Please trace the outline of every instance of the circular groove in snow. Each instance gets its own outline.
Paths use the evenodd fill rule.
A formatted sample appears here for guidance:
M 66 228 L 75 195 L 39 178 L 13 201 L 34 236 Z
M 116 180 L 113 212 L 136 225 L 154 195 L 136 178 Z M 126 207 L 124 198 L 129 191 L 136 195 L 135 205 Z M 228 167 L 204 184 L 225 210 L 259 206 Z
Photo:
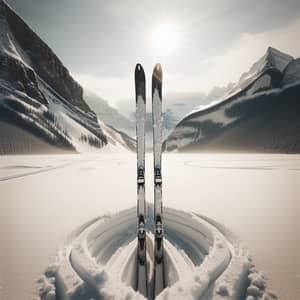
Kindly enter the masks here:
M 230 299 L 239 299 L 241 292 L 246 293 L 246 284 L 250 266 L 248 255 L 233 237 L 231 233 L 220 227 L 215 223 L 192 213 L 186 213 L 165 207 L 164 212 L 165 246 L 165 275 L 168 286 L 155 299 L 219 299 L 220 293 L 231 294 Z M 68 246 L 69 251 L 65 251 L 65 255 L 61 256 L 56 278 L 57 292 L 67 299 L 77 299 L 79 293 L 86 295 L 93 294 L 94 299 L 146 299 L 134 290 L 137 278 L 136 273 L 137 268 L 136 261 L 136 208 L 131 208 L 110 217 L 100 218 L 88 226 L 75 237 Z M 147 248 L 148 254 L 148 280 L 151 281 L 153 260 L 153 222 L 148 218 Z M 153 206 L 147 205 L 148 214 L 152 216 Z

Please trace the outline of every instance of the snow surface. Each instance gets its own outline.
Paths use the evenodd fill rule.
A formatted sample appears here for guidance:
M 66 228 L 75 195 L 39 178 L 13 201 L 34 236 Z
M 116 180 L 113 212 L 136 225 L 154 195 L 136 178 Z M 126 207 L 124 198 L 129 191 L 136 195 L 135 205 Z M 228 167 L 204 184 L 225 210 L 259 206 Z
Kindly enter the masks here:
M 58 97 L 55 91 L 43 81 L 41 79 L 39 82 L 39 86 L 41 90 L 46 97 L 49 102 L 49 110 L 54 113 L 60 125 L 71 135 L 72 139 L 72 143 L 75 147 L 78 152 L 97 152 L 100 150 L 88 144 L 89 143 L 84 143 L 79 139 L 82 135 L 97 137 L 91 132 L 76 121 L 79 117 L 81 121 L 86 121 L 77 114 L 77 113 L 73 111 L 67 106 L 63 103 L 67 103 L 67 101 L 62 102 Z M 101 151 L 108 152 L 124 152 L 128 151 L 126 144 L 122 136 L 118 133 L 104 124 L 102 121 L 98 120 L 100 127 L 108 140 L 108 146 L 102 147 Z M 76 108 L 81 114 L 85 115 L 86 113 L 82 111 L 78 108 Z M 97 127 L 98 123 L 93 125 Z
M 229 299 L 241 299 L 240 289 L 245 292 L 248 275 L 251 265 L 247 252 L 240 247 L 237 242 L 233 243 L 214 225 L 194 214 L 165 208 L 164 220 L 167 243 L 165 249 L 168 260 L 166 264 L 166 270 L 176 270 L 176 276 L 172 273 L 166 272 L 166 279 L 169 285 L 156 299 L 198 299 L 206 295 L 212 283 L 219 282 L 212 291 L 214 295 L 211 299 L 217 299 L 221 289 L 226 289 Z M 136 221 L 136 209 L 134 208 L 117 214 L 109 218 L 101 218 L 88 227 L 75 237 L 71 243 L 65 246 L 66 251 L 56 260 L 57 268 L 51 275 L 55 278 L 48 278 L 49 282 L 56 282 L 56 286 L 63 287 L 63 291 L 57 288 L 56 292 L 68 299 L 74 299 L 79 290 L 82 294 L 89 287 L 96 291 L 97 297 L 103 299 L 146 299 L 135 291 L 136 273 L 136 261 L 135 257 L 136 249 L 135 231 Z M 181 247 L 172 245 L 176 240 L 176 235 L 186 241 Z M 191 247 L 194 251 L 193 255 L 188 258 L 187 253 Z M 56 289 L 47 287 L 47 295 Z M 264 294 L 265 286 L 261 286 L 260 293 Z M 46 291 L 42 288 L 39 295 L 45 295 Z M 198 262 L 199 256 L 203 259 L 202 263 Z M 153 257 L 153 254 L 148 254 L 149 260 Z M 169 241 L 168 232 L 172 232 Z M 148 206 L 148 210 L 154 210 Z M 78 281 L 78 275 L 82 280 Z M 150 266 L 154 262 L 149 262 Z
M 31 285 L 34 277 L 44 269 L 58 242 L 58 238 L 78 227 L 67 239 L 53 262 L 39 280 L 40 294 L 46 293 L 51 300 L 58 287 L 70 294 L 85 293 L 87 284 L 96 286 L 104 297 L 113 297 L 111 293 L 120 293 L 131 298 L 140 297 L 132 287 L 135 280 L 131 255 L 134 255 L 134 240 L 136 229 L 136 212 L 127 208 L 136 205 L 136 155 L 103 155 L 75 155 L 3 157 L 1 161 L 1 207 L 0 230 L 4 247 L 0 253 L 1 267 L 5 272 L 1 299 L 21 299 L 32 298 L 24 295 L 24 283 Z M 177 287 L 182 296 L 193 291 L 203 299 L 234 299 L 239 292 L 237 286 L 244 288 L 245 270 L 249 270 L 248 296 L 260 292 L 266 284 L 265 276 L 254 269 L 246 251 L 235 236 L 213 220 L 218 219 L 235 230 L 251 247 L 256 262 L 270 277 L 272 286 L 286 300 L 297 300 L 296 283 L 297 268 L 294 263 L 297 259 L 298 221 L 297 212 L 299 191 L 298 184 L 300 164 L 299 156 L 277 155 L 164 155 L 164 204 L 177 209 L 165 209 L 168 262 L 166 270 L 169 286 L 159 297 L 171 298 Z M 152 201 L 152 172 L 146 172 L 146 181 L 149 185 L 147 199 Z M 148 227 L 152 229 L 151 219 L 153 212 L 150 207 L 148 211 Z M 152 169 L 152 160 L 146 156 L 147 171 Z M 88 299 L 99 299 L 94 293 Z M 199 213 L 182 212 L 182 209 L 194 211 Z M 152 236 L 149 231 L 149 251 Z M 272 299 L 266 290 L 264 297 Z M 202 215 L 210 215 L 214 219 L 208 219 Z M 5 179 L 7 169 L 10 177 Z M 17 250 L 22 248 L 22 256 Z M 115 214 L 104 214 L 109 211 Z M 188 285 L 184 284 L 189 277 Z M 44 170 L 35 174 L 36 170 Z M 61 286 L 57 282 L 65 282 Z

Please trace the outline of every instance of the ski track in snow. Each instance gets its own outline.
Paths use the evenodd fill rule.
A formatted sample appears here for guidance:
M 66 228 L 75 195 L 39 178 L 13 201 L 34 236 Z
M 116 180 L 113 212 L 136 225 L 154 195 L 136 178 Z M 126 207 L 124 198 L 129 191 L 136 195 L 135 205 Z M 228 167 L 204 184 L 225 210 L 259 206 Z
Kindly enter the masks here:
M 268 165 L 254 166 L 234 166 L 234 167 L 223 165 L 225 164 L 215 165 L 208 165 L 204 163 L 197 163 L 190 161 L 192 162 L 185 162 L 184 164 L 189 167 L 199 168 L 204 169 L 218 169 L 239 170 L 259 170 L 263 171 L 274 170 L 283 170 L 296 171 L 300 171 L 300 165 L 298 166 L 285 164 L 277 165 L 272 164 Z
M 53 171 L 60 169 L 66 168 L 70 166 L 86 163 L 90 162 L 95 160 L 87 158 L 83 159 L 80 157 L 75 155 L 72 159 L 68 158 L 60 163 L 53 161 L 45 162 L 41 160 L 37 160 L 37 164 L 27 164 L 29 165 L 21 164 L 15 164 L 12 156 L 12 161 L 8 160 L 8 163 L 0 165 L 0 182 L 12 180 L 29 176 L 37 175 L 41 173 Z M 111 164 L 113 163 L 104 159 L 98 159 L 98 162 L 101 162 L 101 164 Z M 120 166 L 123 162 L 115 161 L 111 167 L 116 167 Z M 92 168 L 81 167 L 79 170 L 82 171 L 91 170 Z
M 159 300 L 176 299 L 246 299 L 246 292 L 249 296 L 256 292 L 263 297 L 265 291 L 265 282 L 261 275 L 255 271 L 251 271 L 252 264 L 247 252 L 238 242 L 234 235 L 217 223 L 195 214 L 164 208 L 165 248 L 164 275 L 167 287 L 155 298 Z M 135 291 L 139 280 L 146 280 L 137 276 L 136 241 L 136 208 L 132 208 L 110 216 L 100 217 L 89 222 L 73 233 L 69 241 L 59 252 L 55 263 L 49 267 L 43 276 L 38 280 L 39 292 L 41 299 L 50 299 L 55 296 L 59 299 L 146 299 L 143 295 Z M 154 284 L 152 271 L 153 261 L 153 230 L 154 226 L 152 218 L 154 206 L 147 204 L 147 241 L 148 299 L 153 299 L 153 288 Z M 254 284 L 249 280 L 251 273 Z M 249 290 L 249 281 L 253 291 Z M 247 299 L 263 299 L 263 298 L 251 298 Z
M 6 181 L 10 180 L 24 177 L 32 175 L 36 175 L 40 173 L 46 172 L 62 168 L 69 166 L 72 163 L 66 163 L 59 165 L 55 166 L 37 167 L 35 168 L 39 168 L 39 170 L 32 171 L 28 172 L 23 172 L 16 174 L 8 176 L 1 176 L 0 178 L 0 182 L 2 181 Z M 24 169 L 33 168 L 35 167 L 22 166 L 23 167 L 19 169 Z M 16 169 L 18 169 L 17 167 Z

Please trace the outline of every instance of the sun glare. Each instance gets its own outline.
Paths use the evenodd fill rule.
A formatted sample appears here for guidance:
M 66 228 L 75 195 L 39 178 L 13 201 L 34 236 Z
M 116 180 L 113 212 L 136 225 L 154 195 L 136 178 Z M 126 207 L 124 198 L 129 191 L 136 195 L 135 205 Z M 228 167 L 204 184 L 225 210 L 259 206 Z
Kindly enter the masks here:
M 168 56 L 174 53 L 178 49 L 180 42 L 180 34 L 178 29 L 174 24 L 168 23 L 165 23 L 158 25 L 151 34 L 150 40 L 151 44 L 151 46 L 156 55 L 163 56 Z

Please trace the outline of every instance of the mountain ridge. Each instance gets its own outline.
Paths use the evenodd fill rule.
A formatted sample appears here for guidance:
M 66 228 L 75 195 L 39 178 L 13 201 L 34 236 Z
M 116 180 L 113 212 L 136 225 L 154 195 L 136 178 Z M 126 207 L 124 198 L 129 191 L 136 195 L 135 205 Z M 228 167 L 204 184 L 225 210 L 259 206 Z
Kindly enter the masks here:
M 135 136 L 135 122 L 123 115 L 115 108 L 109 105 L 109 102 L 103 99 L 99 96 L 89 91 L 84 90 L 84 94 L 83 98 L 91 108 L 96 114 L 98 118 L 108 125 L 111 126 L 117 130 L 121 130 L 130 136 Z
M 130 149 L 134 148 L 134 142 L 120 132 L 113 129 L 105 130 L 105 124 L 99 121 L 96 115 L 85 102 L 83 98 L 83 88 L 72 77 L 67 69 L 51 49 L 15 12 L 5 1 L 0 0 L 0 109 L 0 116 L 1 124 L 7 124 L 5 128 L 11 128 L 7 132 L 1 130 L 1 141 L 7 141 L 8 145 L 1 144 L 0 154 L 19 153 L 44 152 L 48 142 L 50 152 L 72 151 L 81 152 L 94 152 L 108 145 L 111 151 Z M 47 143 L 38 143 L 36 137 L 42 140 Z
M 256 62 L 252 66 L 249 71 L 242 74 L 238 83 L 234 85 L 233 89 L 226 95 L 218 101 L 207 106 L 194 110 L 178 123 L 173 131 L 165 141 L 164 146 L 167 151 L 172 151 L 176 149 L 180 151 L 188 151 L 188 149 L 193 149 L 193 151 L 200 151 L 205 148 L 208 149 L 205 145 L 212 144 L 212 140 L 216 139 L 220 140 L 220 136 L 225 135 L 226 130 L 229 132 L 235 126 L 243 126 L 243 120 L 260 113 L 259 108 L 264 103 L 263 108 L 268 109 L 264 99 L 270 99 L 271 104 L 273 100 L 278 98 L 278 93 L 288 97 L 292 107 L 298 110 L 298 105 L 294 98 L 295 96 L 293 92 L 289 93 L 284 91 L 287 87 L 285 81 L 285 70 L 292 62 L 297 61 L 290 56 L 276 49 L 269 47 L 264 55 Z M 214 146 L 214 150 L 220 151 L 225 148 L 229 148 L 230 144 L 225 147 L 225 143 L 234 144 L 233 136 L 230 140 L 222 139 L 222 143 Z M 263 147 L 255 147 L 261 149 L 269 149 L 268 137 L 264 136 L 266 141 Z M 243 146 L 239 146 L 239 149 L 231 147 L 232 151 L 243 151 Z M 298 134 L 295 132 L 295 139 L 298 140 Z M 245 130 L 245 136 L 251 133 Z M 239 110 L 232 110 L 239 105 Z M 280 151 L 285 151 L 283 146 Z M 242 139 L 241 134 L 238 139 Z M 290 142 L 294 142 L 291 137 Z M 263 124 L 262 119 L 259 123 Z M 286 102 L 281 105 L 285 106 Z M 290 149 L 289 145 L 285 146 Z M 260 143 L 263 143 L 262 138 Z M 272 109 L 270 104 L 270 111 Z M 260 99 L 260 101 L 255 100 Z
M 0 14 L 5 17 L 6 20 L 12 33 L 20 45 L 22 49 L 25 49 L 25 53 L 30 61 L 34 64 L 35 70 L 40 77 L 47 82 L 61 95 L 71 103 L 88 112 L 91 111 L 87 104 L 83 100 L 83 88 L 73 79 L 68 70 L 54 52 L 14 10 L 3 0 L 0 1 Z

